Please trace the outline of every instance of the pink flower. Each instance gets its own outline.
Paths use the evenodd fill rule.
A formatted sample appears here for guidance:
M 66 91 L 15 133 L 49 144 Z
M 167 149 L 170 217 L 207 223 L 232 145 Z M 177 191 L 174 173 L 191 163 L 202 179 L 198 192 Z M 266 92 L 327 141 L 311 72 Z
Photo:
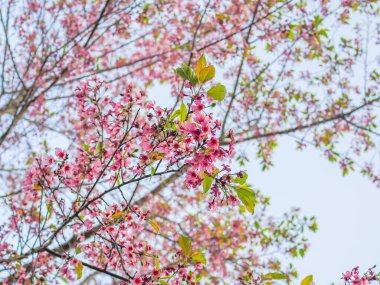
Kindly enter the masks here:
M 192 106 L 192 109 L 196 114 L 201 112 L 204 108 L 205 107 L 204 104 L 203 104 L 200 102 L 196 102 L 196 104 Z
M 159 278 L 160 276 L 161 275 L 159 270 L 153 270 L 152 274 L 154 278 Z
M 55 151 L 56 156 L 60 159 L 63 160 L 66 156 L 66 155 L 65 151 L 61 150 L 63 149 L 57 148 Z
M 134 250 L 134 249 L 133 245 L 129 245 L 128 247 L 127 245 L 127 251 L 129 252 L 133 252 Z
M 231 195 L 228 197 L 228 204 L 235 206 L 238 206 L 240 204 L 239 200 L 235 197 Z
M 92 228 L 93 224 L 93 222 L 88 219 L 87 218 L 84 222 L 84 224 L 87 230 L 90 230 Z
M 217 150 L 219 147 L 219 142 L 217 138 L 214 137 L 212 138 L 211 139 L 207 141 L 207 145 L 212 149 Z
M 140 155 L 140 159 L 143 163 L 147 163 L 149 159 L 150 158 L 146 155 L 144 154 L 142 154 Z
M 72 168 L 69 164 L 65 164 L 63 167 L 63 169 L 62 169 L 64 173 L 68 175 L 69 174 L 71 173 L 72 169 Z
M 363 277 L 361 281 L 361 285 L 369 285 L 370 283 L 367 279 L 366 277 Z
M 51 166 L 54 162 L 55 161 L 53 157 L 49 155 L 45 158 L 45 165 L 47 166 Z
M 132 284 L 135 285 L 139 285 L 143 284 L 143 282 L 142 278 L 138 275 L 136 275 L 132 280 Z
M 351 278 L 352 274 L 350 271 L 346 271 L 348 272 L 341 274 L 343 275 L 343 279 L 347 281 Z
M 181 277 L 185 277 L 187 273 L 187 270 L 185 268 L 181 268 L 178 272 L 178 273 Z
M 184 85 L 185 88 L 191 89 L 192 88 L 192 84 L 187 80 L 185 80 Z

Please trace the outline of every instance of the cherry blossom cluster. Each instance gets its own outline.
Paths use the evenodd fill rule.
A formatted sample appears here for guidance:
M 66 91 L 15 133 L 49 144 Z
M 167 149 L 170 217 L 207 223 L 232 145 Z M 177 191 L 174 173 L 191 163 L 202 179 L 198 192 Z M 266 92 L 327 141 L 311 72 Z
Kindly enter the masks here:
M 380 280 L 379 278 L 379 274 L 375 274 L 374 270 L 376 266 L 373 267 L 367 270 L 364 274 L 360 274 L 359 269 L 359 267 L 355 267 L 350 271 L 348 271 L 342 274 L 342 278 L 345 282 L 345 284 L 350 285 L 364 285 L 375 284 L 377 280 L 378 281 Z
M 221 124 L 208 112 L 213 100 L 201 91 L 195 94 L 193 86 L 186 81 L 187 92 L 183 92 L 183 99 L 180 110 L 163 109 L 147 99 L 146 94 L 130 84 L 123 93 L 115 95 L 103 81 L 94 78 L 81 85 L 76 91 L 76 104 L 75 127 L 78 131 L 74 149 L 55 148 L 54 154 L 31 156 L 31 164 L 26 173 L 22 189 L 23 200 L 14 198 L 12 206 L 14 213 L 11 218 L 8 233 L 34 232 L 40 245 L 36 252 L 25 252 L 26 256 L 37 254 L 41 260 L 47 262 L 41 267 L 47 267 L 52 257 L 45 258 L 47 247 L 56 243 L 61 244 L 66 235 L 74 235 L 77 255 L 64 251 L 60 250 L 51 254 L 64 260 L 60 271 L 64 278 L 71 281 L 82 274 L 83 263 L 78 254 L 93 266 L 119 272 L 123 270 L 128 279 L 137 283 L 144 276 L 145 283 L 166 276 L 171 276 L 172 284 L 178 284 L 174 276 L 178 274 L 190 284 L 195 281 L 193 273 L 186 273 L 183 255 L 178 254 L 174 256 L 176 264 L 160 271 L 156 268 L 155 259 L 156 255 L 149 244 L 143 239 L 139 239 L 140 234 L 150 222 L 150 212 L 145 212 L 126 198 L 131 193 L 123 193 L 123 188 L 140 181 L 173 173 L 186 169 L 185 185 L 189 188 L 198 188 L 207 178 L 212 179 L 209 186 L 214 207 L 216 202 L 239 205 L 239 200 L 227 185 L 237 179 L 246 179 L 243 173 L 232 174 L 229 166 L 222 164 L 220 171 L 217 165 L 229 158 L 233 151 L 233 132 L 230 133 L 231 142 L 226 150 L 221 147 L 216 136 Z M 110 206 L 108 200 L 115 191 L 124 199 L 123 203 Z M 16 253 L 9 249 L 10 245 L 6 242 L 2 248 L 8 253 L 3 256 Z M 18 226 L 24 221 L 29 226 L 20 230 Z M 86 243 L 87 235 L 94 235 L 94 240 Z M 21 281 L 27 276 L 19 275 Z

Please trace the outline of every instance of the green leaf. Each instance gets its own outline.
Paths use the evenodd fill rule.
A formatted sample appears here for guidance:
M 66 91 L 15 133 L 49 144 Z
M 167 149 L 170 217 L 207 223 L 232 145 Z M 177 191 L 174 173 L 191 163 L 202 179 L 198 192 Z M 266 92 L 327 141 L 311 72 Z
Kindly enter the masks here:
M 173 120 L 177 117 L 180 116 L 180 110 L 176 110 L 172 115 L 170 119 Z
M 99 71 L 100 69 L 100 64 L 99 57 L 96 57 L 95 63 L 96 65 L 96 70 Z
M 154 220 L 150 220 L 149 222 L 151 226 L 152 226 L 156 233 L 159 233 L 160 231 L 160 229 L 158 223 Z
M 102 143 L 100 142 L 97 143 L 97 148 L 98 152 L 101 152 L 102 148 Z
M 146 13 L 148 11 L 150 4 L 148 3 L 144 5 L 143 8 L 143 13 Z
M 160 269 L 160 265 L 158 256 L 156 255 L 154 256 L 155 262 L 155 269 L 158 270 Z
M 46 154 L 47 152 L 48 154 L 49 150 L 46 140 L 45 141 L 44 139 L 43 144 L 45 151 Z
M 126 216 L 126 212 L 122 211 L 118 211 L 112 215 L 112 218 L 116 220 L 122 218 Z
M 326 38 L 328 38 L 328 33 L 327 35 L 328 29 L 322 29 L 318 31 L 318 34 L 325 37 Z
M 323 17 L 322 19 L 319 15 L 315 15 L 317 16 L 314 16 L 314 22 L 316 27 L 320 25 L 323 21 Z
M 51 202 L 47 204 L 48 215 L 47 220 L 51 220 L 50 219 L 52 216 L 53 207 L 53 203 Z
M 301 282 L 301 285 L 311 285 L 313 282 L 313 275 L 308 275 L 310 276 L 306 276 Z
M 81 261 L 79 261 L 77 265 L 75 267 L 75 271 L 77 275 L 77 278 L 78 280 L 81 279 L 82 275 L 83 267 L 83 265 Z
M 89 151 L 90 149 L 90 145 L 84 144 L 83 145 L 83 146 L 86 152 L 89 153 L 91 152 Z
M 201 70 L 205 68 L 207 66 L 207 62 L 204 54 L 203 53 L 197 62 L 196 67 L 196 74 L 198 77 L 199 79 L 201 71 Z
M 155 168 L 151 166 L 151 175 L 152 177 L 155 173 Z
M 239 211 L 240 213 L 244 213 L 246 211 L 246 207 L 242 205 L 239 205 Z
M 221 101 L 225 98 L 226 93 L 226 89 L 224 85 L 220 84 L 218 84 L 210 88 L 207 92 L 208 96 L 214 99 L 214 100 Z
M 207 264 L 205 263 L 207 262 L 205 257 L 201 252 L 197 252 L 193 254 L 192 259 L 195 262 L 199 262 L 203 264 Z
M 181 102 L 180 111 L 180 121 L 181 123 L 185 121 L 187 117 L 187 109 L 185 104 L 183 103 L 185 102 Z
M 42 191 L 43 189 L 43 187 L 38 183 L 34 183 L 34 190 Z
M 180 248 L 181 246 L 182 251 L 185 256 L 190 256 L 191 248 L 191 243 L 190 239 L 182 235 L 181 234 L 178 241 Z
M 177 68 L 174 71 L 185 80 L 186 80 L 190 81 L 194 88 L 197 85 L 198 81 L 198 80 L 197 76 L 194 70 L 190 67 L 186 65 L 181 66 L 183 67 Z
M 263 276 L 263 279 L 268 280 L 287 280 L 289 279 L 288 276 L 282 273 L 276 272 L 272 272 L 274 273 L 268 273 Z
M 215 74 L 215 69 L 213 65 L 206 67 L 201 70 L 199 77 L 199 81 L 202 83 L 206 82 L 214 78 Z
M 248 177 L 248 174 L 244 172 L 243 175 L 243 177 L 239 177 L 237 176 L 234 180 L 235 182 L 241 185 L 245 184 L 246 181 Z
M 75 248 L 75 252 L 77 255 L 81 253 L 81 248 L 82 247 L 78 246 Z
M 213 177 L 208 176 L 206 173 L 203 173 L 203 179 L 202 183 L 203 187 L 203 193 L 207 193 L 211 187 L 213 181 Z
M 246 184 L 239 186 L 235 187 L 237 194 L 237 195 L 241 202 L 245 205 L 247 210 L 252 213 L 254 213 L 254 209 L 256 202 L 255 196 L 253 190 L 248 187 Z

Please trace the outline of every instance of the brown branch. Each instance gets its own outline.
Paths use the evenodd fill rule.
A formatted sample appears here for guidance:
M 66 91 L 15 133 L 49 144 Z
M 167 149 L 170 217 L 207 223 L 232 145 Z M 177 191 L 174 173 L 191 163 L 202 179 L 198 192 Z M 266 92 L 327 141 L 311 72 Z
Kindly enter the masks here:
M 90 264 L 83 261 L 81 261 L 83 265 L 84 266 L 88 268 L 92 269 L 98 272 L 106 274 L 113 277 L 114 278 L 124 281 L 130 281 L 132 277 L 133 276 L 128 275 L 128 278 L 124 277 L 114 273 L 101 268 L 95 266 Z M 46 248 L 44 251 L 55 257 L 62 258 L 60 259 L 65 259 L 63 256 L 50 249 Z
M 311 128 L 334 121 L 340 119 L 344 119 L 365 107 L 371 105 L 375 102 L 380 101 L 380 97 L 377 97 L 360 105 L 347 112 L 342 113 L 332 117 L 307 124 L 289 128 L 287 129 L 265 133 L 260 134 L 247 137 L 235 143 L 242 143 L 244 142 L 262 138 L 271 137 L 279 135 L 289 134 L 306 129 Z M 236 136 L 244 135 L 248 131 L 236 134 Z M 222 141 L 221 145 L 226 145 L 229 143 L 226 141 Z
M 368 128 L 358 125 L 358 124 L 346 119 L 344 116 L 343 120 L 347 122 L 349 124 L 353 126 L 358 129 L 368 132 L 377 136 L 380 136 L 380 133 L 374 131 Z
M 244 49 L 242 56 L 239 67 L 238 72 L 234 86 L 234 87 L 230 102 L 229 102 L 227 110 L 223 120 L 221 131 L 220 139 L 221 141 L 224 136 L 224 134 L 227 121 L 233 103 L 236 96 L 237 88 L 239 83 L 242 70 L 246 56 L 246 52 Z M 253 14 L 251 22 L 249 26 L 247 34 L 245 38 L 246 43 L 248 43 L 251 31 L 253 26 L 254 26 L 256 17 L 260 3 L 260 0 L 259 0 L 256 5 Z
M 205 45 L 198 49 L 197 48 L 197 52 L 199 52 L 223 41 L 227 40 L 232 37 L 250 28 L 251 25 L 250 24 L 242 28 L 237 31 L 230 34 L 224 37 L 217 40 L 211 42 Z M 256 21 L 252 24 L 255 25 L 263 20 L 267 19 L 267 18 L 275 13 L 285 6 L 286 6 L 294 0 L 291 0 L 284 3 L 280 6 L 274 9 L 268 13 L 264 16 L 256 20 Z
M 85 44 L 84 43 L 84 48 L 87 48 L 90 41 L 98 26 L 101 20 L 102 19 L 107 7 L 111 1 L 112 0 L 107 0 L 101 12 L 99 17 L 96 21 L 94 26 Z

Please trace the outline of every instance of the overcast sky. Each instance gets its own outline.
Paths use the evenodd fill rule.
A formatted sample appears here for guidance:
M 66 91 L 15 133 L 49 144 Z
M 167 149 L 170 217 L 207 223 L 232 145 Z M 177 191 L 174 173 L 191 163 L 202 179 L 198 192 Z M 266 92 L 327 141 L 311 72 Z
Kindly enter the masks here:
M 279 215 L 293 206 L 300 206 L 303 214 L 315 215 L 318 221 L 319 229 L 316 234 L 310 235 L 311 247 L 306 257 L 295 263 L 299 269 L 300 277 L 313 274 L 317 285 L 336 284 L 344 284 L 340 279 L 342 272 L 358 265 L 364 270 L 376 264 L 380 267 L 380 209 L 379 205 L 380 197 L 380 190 L 358 173 L 353 173 L 343 178 L 337 164 L 330 163 L 316 150 L 311 148 L 301 151 L 295 150 L 295 146 L 291 139 L 285 138 L 280 140 L 274 156 L 274 167 L 268 171 L 263 173 L 258 166 L 252 163 L 247 167 L 250 183 L 271 197 L 272 205 L 268 213 Z

